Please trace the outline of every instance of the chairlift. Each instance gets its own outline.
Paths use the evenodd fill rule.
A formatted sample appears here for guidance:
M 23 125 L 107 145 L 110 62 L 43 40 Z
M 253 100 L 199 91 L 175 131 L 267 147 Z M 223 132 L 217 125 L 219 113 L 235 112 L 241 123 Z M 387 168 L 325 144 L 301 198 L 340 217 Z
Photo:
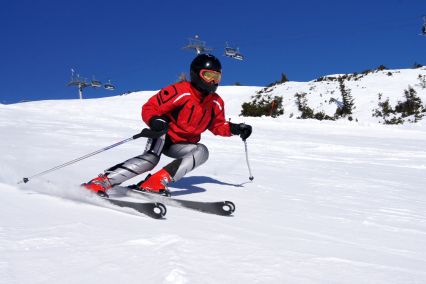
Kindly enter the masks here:
M 195 50 L 197 54 L 199 54 L 211 51 L 214 50 L 211 48 L 206 46 L 206 41 L 201 40 L 199 36 L 200 35 L 195 35 L 194 38 L 190 38 L 188 39 L 189 41 L 188 45 L 184 46 L 183 49 L 191 49 Z
M 244 60 L 244 56 L 239 52 L 239 48 L 238 47 L 236 48 L 230 47 L 226 41 L 225 52 L 225 56 L 238 60 Z
M 237 52 L 238 51 L 234 48 L 229 46 L 227 42 L 226 41 L 225 52 L 225 56 L 231 57 L 235 56 L 235 55 Z
M 231 58 L 233 58 L 237 60 L 241 60 L 240 61 L 244 60 L 244 56 L 240 53 L 239 54 L 238 48 L 236 54 Z
M 108 80 L 108 82 L 104 84 L 104 88 L 107 90 L 115 90 L 115 86 L 112 84 L 110 80 Z
M 95 79 L 95 76 L 92 76 L 91 85 L 91 87 L 96 88 L 98 88 L 102 86 L 102 83 L 98 80 Z

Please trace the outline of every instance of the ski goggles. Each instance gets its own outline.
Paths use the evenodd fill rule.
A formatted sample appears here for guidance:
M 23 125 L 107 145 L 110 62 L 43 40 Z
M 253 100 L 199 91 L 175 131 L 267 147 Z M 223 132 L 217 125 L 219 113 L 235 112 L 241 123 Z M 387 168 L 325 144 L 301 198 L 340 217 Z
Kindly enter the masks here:
M 206 69 L 202 69 L 200 72 L 200 77 L 205 81 L 209 83 L 214 82 L 215 84 L 219 84 L 221 80 L 221 73 L 216 71 Z

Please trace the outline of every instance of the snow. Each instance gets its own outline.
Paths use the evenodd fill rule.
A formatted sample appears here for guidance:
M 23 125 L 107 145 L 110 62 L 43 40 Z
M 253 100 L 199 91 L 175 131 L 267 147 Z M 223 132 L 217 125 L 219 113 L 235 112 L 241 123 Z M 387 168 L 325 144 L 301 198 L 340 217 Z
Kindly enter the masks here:
M 239 118 L 241 104 L 262 87 L 222 87 L 218 90 L 225 102 L 226 113 L 234 122 L 243 121 L 252 125 L 255 131 L 248 141 L 249 156 L 255 181 L 250 182 L 244 154 L 244 145 L 238 137 L 225 138 L 203 133 L 202 142 L 210 149 L 210 157 L 206 164 L 189 174 L 171 188 L 179 198 L 210 201 L 231 200 L 238 206 L 233 217 L 215 216 L 169 206 L 166 220 L 154 220 L 127 210 L 112 210 L 89 193 L 78 188 L 80 183 L 88 180 L 106 168 L 143 152 L 146 140 L 139 139 L 24 184 L 16 184 L 21 179 L 130 137 L 144 127 L 140 119 L 140 106 L 156 91 L 149 91 L 102 99 L 43 101 L 0 106 L 0 188 L 1 192 L 0 221 L 0 283 L 216 283 L 424 283 L 426 276 L 426 193 L 424 189 L 426 178 L 426 130 L 424 122 L 394 126 L 380 125 L 363 106 L 376 107 L 379 90 L 395 101 L 402 98 L 404 88 L 416 83 L 417 73 L 425 70 L 391 70 L 396 73 L 391 81 L 385 73 L 369 74 L 360 81 L 348 82 L 356 102 L 358 123 L 341 120 L 337 122 L 289 119 L 290 111 L 297 115 L 297 109 L 293 109 L 295 91 L 308 91 L 313 86 L 326 97 L 326 89 L 338 88 L 337 83 L 317 82 L 290 82 L 273 88 L 274 94 L 293 98 L 284 101 L 285 115 L 278 118 Z M 308 101 L 320 110 L 320 101 L 312 90 Z M 425 98 L 425 91 L 416 86 L 420 98 Z M 159 167 L 171 161 L 166 157 L 162 157 Z M 128 182 L 133 183 L 143 179 L 143 175 Z

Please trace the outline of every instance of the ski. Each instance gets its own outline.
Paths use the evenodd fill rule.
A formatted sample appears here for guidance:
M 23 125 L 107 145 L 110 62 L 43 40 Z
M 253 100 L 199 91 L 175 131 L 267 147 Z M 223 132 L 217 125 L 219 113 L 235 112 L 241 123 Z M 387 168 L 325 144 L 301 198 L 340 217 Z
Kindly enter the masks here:
M 130 208 L 148 216 L 155 219 L 159 219 L 163 218 L 166 214 L 167 210 L 165 205 L 159 202 L 150 202 L 146 203 L 140 202 L 136 202 L 128 201 L 113 199 L 105 197 L 102 197 L 103 200 L 105 200 L 111 204 L 117 206 L 124 208 Z
M 214 214 L 224 216 L 228 216 L 232 215 L 235 210 L 235 204 L 230 201 L 222 201 L 212 202 L 196 201 L 186 200 L 169 197 L 164 196 L 135 189 L 133 185 L 129 187 L 127 187 L 130 193 L 133 193 L 153 201 L 160 202 L 167 205 L 178 207 L 185 208 L 210 214 Z

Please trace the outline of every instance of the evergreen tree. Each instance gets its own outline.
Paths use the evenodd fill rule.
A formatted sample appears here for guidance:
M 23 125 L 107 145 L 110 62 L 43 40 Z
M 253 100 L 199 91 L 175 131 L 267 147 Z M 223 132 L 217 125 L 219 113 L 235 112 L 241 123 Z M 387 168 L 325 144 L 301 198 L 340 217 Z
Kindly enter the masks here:
M 281 79 L 278 81 L 276 81 L 268 85 L 267 87 L 271 87 L 279 84 L 282 84 L 289 81 L 285 73 L 281 73 Z
M 289 81 L 286 75 L 287 74 L 281 73 L 281 78 L 280 83 L 284 83 Z
M 347 89 L 344 83 L 343 77 L 339 77 L 338 82 L 339 80 L 339 85 L 343 103 L 342 107 L 339 107 L 336 111 L 336 115 L 335 113 L 336 118 L 339 117 L 344 117 L 352 114 L 353 109 L 355 108 L 354 105 L 354 100 L 351 94 L 351 93 L 350 89 Z M 349 117 L 349 121 L 353 118 Z
M 305 119 L 310 119 L 314 118 L 314 110 L 309 107 L 308 106 L 307 104 L 306 93 L 296 93 L 295 96 L 299 111 L 301 112 L 301 116 L 298 118 Z

